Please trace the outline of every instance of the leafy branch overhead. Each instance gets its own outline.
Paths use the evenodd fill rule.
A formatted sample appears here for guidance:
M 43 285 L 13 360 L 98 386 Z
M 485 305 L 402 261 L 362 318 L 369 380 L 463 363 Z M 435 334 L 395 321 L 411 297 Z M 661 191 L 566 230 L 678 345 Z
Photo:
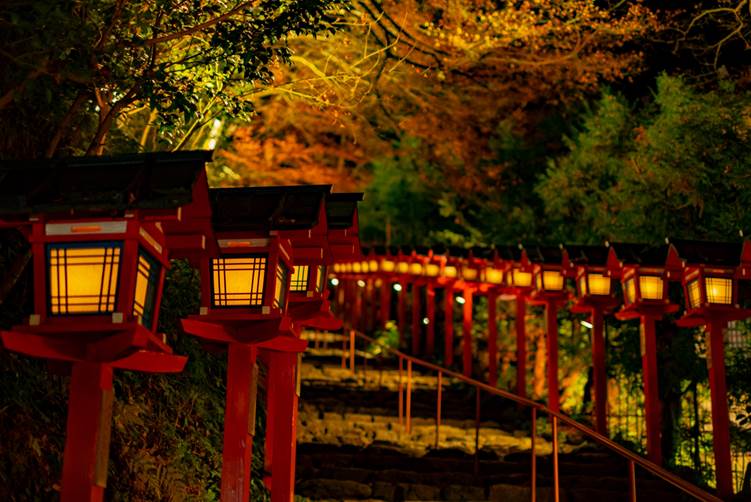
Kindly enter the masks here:
M 115 140 L 137 142 L 136 138 L 127 136 L 128 126 L 138 121 L 144 122 L 173 141 L 196 121 L 207 122 L 217 117 L 247 118 L 253 107 L 247 97 L 270 82 L 273 66 L 289 62 L 288 38 L 292 35 L 332 32 L 337 12 L 345 13 L 341 0 L 306 0 L 219 2 L 183 1 L 131 2 L 116 1 L 51 3 L 45 2 L 8 2 L 0 11 L 3 27 L 0 31 L 0 63 L 5 69 L 0 78 L 0 112 L 6 117 L 16 114 L 38 114 L 34 138 L 26 137 L 28 130 L 6 136 L 4 149 L 19 138 L 31 152 L 42 151 L 52 157 L 63 147 L 72 153 L 101 153 L 110 133 L 126 137 Z

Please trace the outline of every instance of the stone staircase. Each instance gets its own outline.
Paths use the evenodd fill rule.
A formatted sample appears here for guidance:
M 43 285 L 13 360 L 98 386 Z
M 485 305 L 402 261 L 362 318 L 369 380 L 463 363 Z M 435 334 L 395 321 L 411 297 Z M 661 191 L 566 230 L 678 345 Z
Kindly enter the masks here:
M 308 500 L 526 501 L 530 501 L 530 433 L 529 412 L 495 396 L 481 395 L 481 420 L 479 424 L 479 448 L 475 454 L 475 390 L 464 385 L 444 381 L 440 440 L 437 448 L 435 427 L 436 375 L 413 374 L 412 427 L 408 435 L 398 416 L 398 372 L 393 362 L 379 367 L 358 367 L 355 375 L 342 367 L 339 358 L 306 356 L 302 370 L 302 387 L 298 431 L 296 495 Z M 576 431 L 562 430 L 560 436 L 559 470 L 562 502 L 604 501 L 613 502 L 628 500 L 627 461 L 588 443 Z M 539 417 L 536 443 L 537 461 L 537 501 L 552 501 L 552 446 L 544 418 Z M 663 502 L 690 500 L 669 485 L 637 469 L 638 501 L 657 500 Z

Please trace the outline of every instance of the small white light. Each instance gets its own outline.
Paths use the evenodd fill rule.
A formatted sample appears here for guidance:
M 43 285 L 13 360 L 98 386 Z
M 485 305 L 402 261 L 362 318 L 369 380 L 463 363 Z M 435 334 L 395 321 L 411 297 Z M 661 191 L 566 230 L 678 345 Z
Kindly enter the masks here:
M 336 279 L 335 277 L 330 280 L 330 284 L 333 286 L 337 286 L 339 285 L 339 281 L 337 277 Z
M 361 279 L 357 281 L 357 285 L 361 288 L 364 288 L 366 284 L 364 280 Z
M 460 296 L 457 296 L 455 299 L 458 304 L 465 304 L 466 301 L 464 297 Z
M 585 320 L 581 320 L 580 323 L 582 326 L 588 329 L 592 329 L 593 327 L 593 326 L 590 322 Z
M 428 325 L 429 324 L 429 320 L 428 317 L 424 317 L 422 321 L 424 325 Z
M 397 292 L 403 291 L 402 290 L 402 285 L 398 283 L 394 283 L 396 284 L 393 284 L 393 290 Z

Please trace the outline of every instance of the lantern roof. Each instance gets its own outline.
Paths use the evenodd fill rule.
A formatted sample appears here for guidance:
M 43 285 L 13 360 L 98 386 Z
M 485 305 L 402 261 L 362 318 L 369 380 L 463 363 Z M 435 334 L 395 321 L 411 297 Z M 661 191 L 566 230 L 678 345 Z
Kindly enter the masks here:
M 362 201 L 364 197 L 364 193 L 338 193 L 328 193 L 326 201 L 326 207 L 328 227 L 332 229 L 345 229 L 353 226 L 353 219 L 355 216 L 358 202 Z
M 524 251 L 522 246 L 518 245 L 497 245 L 495 248 L 499 258 L 503 260 L 521 262 L 524 255 Z
M 608 260 L 609 250 L 608 246 L 588 245 L 565 245 L 565 249 L 569 260 L 572 265 L 606 266 Z
M 213 151 L 183 151 L 177 152 L 159 152 L 97 157 L 76 157 L 57 159 L 31 160 L 0 160 L 0 218 L 14 220 L 27 219 L 34 214 L 97 215 L 119 216 L 127 211 L 138 210 L 154 211 L 175 209 L 191 202 L 194 184 L 204 169 L 205 163 L 211 161 Z
M 472 257 L 476 259 L 483 259 L 493 261 L 495 257 L 496 253 L 494 248 L 490 247 L 480 246 L 473 246 L 470 250 Z
M 548 246 L 534 245 L 536 246 L 526 247 L 525 248 L 529 261 L 536 264 L 547 264 L 564 265 L 566 254 L 562 246 Z
M 665 267 L 669 251 L 668 245 L 632 244 L 634 243 L 609 243 L 610 250 L 608 260 L 609 266 L 619 268 L 625 265 L 634 265 L 650 267 Z
M 426 257 L 430 254 L 431 250 L 429 246 L 420 245 L 416 245 L 415 247 L 414 245 L 414 252 L 418 255 Z
M 734 268 L 740 266 L 742 261 L 746 262 L 750 261 L 748 256 L 743 256 L 745 252 L 749 254 L 743 242 L 714 242 L 670 239 L 668 242 L 677 254 L 678 258 L 687 264 L 694 265 L 700 264 L 710 266 L 719 267 Z
M 269 232 L 273 230 L 293 230 L 308 229 L 316 226 L 319 220 L 319 210 L 326 196 L 330 193 L 331 185 L 300 185 L 296 186 L 221 188 L 210 189 L 209 194 L 212 210 L 212 223 L 215 231 L 250 231 Z
M 469 258 L 469 251 L 468 249 L 456 246 L 449 246 L 448 250 L 449 256 L 456 258 Z

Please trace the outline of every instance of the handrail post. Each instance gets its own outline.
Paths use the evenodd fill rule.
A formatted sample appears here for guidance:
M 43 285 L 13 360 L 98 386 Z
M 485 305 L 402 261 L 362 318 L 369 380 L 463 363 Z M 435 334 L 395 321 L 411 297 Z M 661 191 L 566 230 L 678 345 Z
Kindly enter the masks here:
M 407 363 L 407 384 L 406 407 L 406 430 L 407 434 L 411 434 L 411 403 L 412 381 L 412 360 L 408 358 Z
M 637 499 L 636 494 L 636 484 L 635 465 L 633 460 L 629 460 L 629 502 L 636 502 Z
M 341 357 L 341 367 L 342 369 L 346 369 L 347 365 L 347 337 L 343 335 L 341 335 L 341 340 L 342 344 L 341 349 L 342 356 Z
M 559 473 L 558 454 L 559 447 L 558 436 L 558 418 L 554 415 L 550 415 L 552 420 L 553 461 L 554 494 L 554 502 L 559 502 L 560 500 Z
M 536 465 L 536 429 L 537 409 L 533 407 L 531 415 L 531 502 L 536 502 L 536 476 L 537 472 Z
M 438 449 L 440 444 L 440 429 L 441 421 L 442 399 L 442 372 L 438 370 L 437 377 L 437 399 L 436 422 L 435 445 L 435 449 Z
M 403 386 L 403 359 L 400 355 L 398 359 L 399 368 L 398 391 L 398 415 L 399 423 L 401 426 L 404 422 L 403 409 L 404 411 Z

